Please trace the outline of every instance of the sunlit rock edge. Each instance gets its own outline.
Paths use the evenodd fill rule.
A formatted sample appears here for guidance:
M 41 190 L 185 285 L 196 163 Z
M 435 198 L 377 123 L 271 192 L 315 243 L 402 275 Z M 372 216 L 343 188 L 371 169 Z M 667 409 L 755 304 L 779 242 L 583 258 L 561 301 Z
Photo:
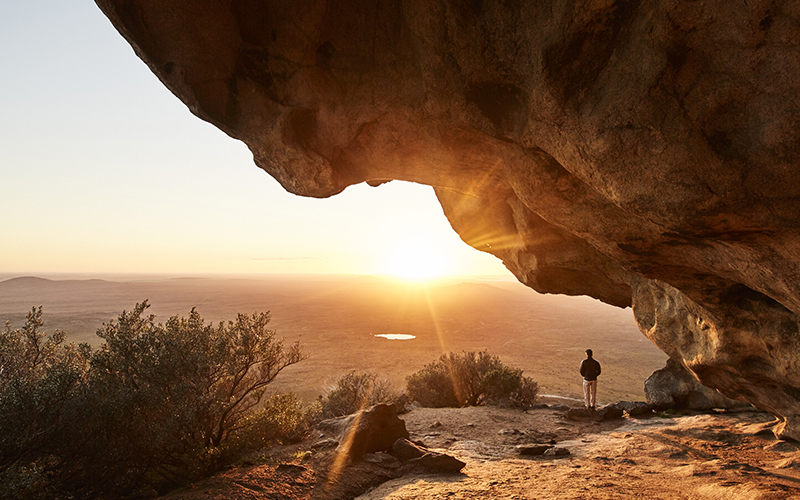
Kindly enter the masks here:
M 467 244 L 497 256 L 519 280 L 539 292 L 591 296 L 620 307 L 632 306 L 641 331 L 660 348 L 692 371 L 704 385 L 773 413 L 780 419 L 776 434 L 800 440 L 800 380 L 799 359 L 800 265 L 798 152 L 800 64 L 800 4 L 761 1 L 655 2 L 592 0 L 509 3 L 481 1 L 327 1 L 281 2 L 238 0 L 218 2 L 122 0 L 97 0 L 98 5 L 160 80 L 198 116 L 248 144 L 257 165 L 275 177 L 290 193 L 325 198 L 354 183 L 403 180 L 432 185 L 452 226 Z

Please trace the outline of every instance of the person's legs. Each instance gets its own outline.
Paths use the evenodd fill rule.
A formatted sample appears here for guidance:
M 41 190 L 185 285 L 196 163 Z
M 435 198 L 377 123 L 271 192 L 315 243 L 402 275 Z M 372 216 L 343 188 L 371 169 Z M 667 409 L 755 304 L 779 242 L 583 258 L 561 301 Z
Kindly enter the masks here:
M 591 382 L 586 380 L 583 381 L 583 386 L 585 402 L 585 406 L 587 410 L 590 408 L 591 390 Z
M 589 405 L 589 409 L 594 409 L 596 404 L 596 398 L 597 380 L 593 380 L 588 382 L 588 390 L 589 394 L 585 396 Z

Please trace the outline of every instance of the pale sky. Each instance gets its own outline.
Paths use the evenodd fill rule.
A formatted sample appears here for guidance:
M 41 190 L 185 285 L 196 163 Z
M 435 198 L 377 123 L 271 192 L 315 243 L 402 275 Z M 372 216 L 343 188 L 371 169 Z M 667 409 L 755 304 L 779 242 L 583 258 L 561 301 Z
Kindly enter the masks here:
M 373 188 L 359 184 L 332 198 L 322 200 L 303 198 L 286 193 L 273 178 L 255 166 L 247 147 L 197 118 L 157 80 L 91 0 L 9 0 L 0 2 L 0 228 L 0 274 L 111 273 L 207 274 L 292 272 L 386 274 L 423 248 L 427 260 L 449 274 L 511 276 L 497 259 L 466 246 L 451 229 L 430 187 L 396 182 Z

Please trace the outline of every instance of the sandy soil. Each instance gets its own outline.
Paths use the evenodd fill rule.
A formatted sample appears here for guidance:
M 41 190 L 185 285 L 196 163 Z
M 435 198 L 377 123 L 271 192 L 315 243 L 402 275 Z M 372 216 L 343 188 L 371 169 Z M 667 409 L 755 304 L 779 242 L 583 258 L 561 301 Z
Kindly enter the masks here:
M 629 419 L 599 424 L 574 423 L 562 418 L 560 412 L 543 410 L 517 416 L 505 411 L 476 408 L 462 414 L 457 410 L 426 410 L 406 418 L 413 435 L 425 434 L 433 419 L 443 424 L 435 429 L 442 434 L 422 440 L 445 444 L 447 451 L 467 463 L 463 474 L 444 477 L 431 474 L 412 474 L 386 483 L 359 498 L 366 500 L 381 499 L 483 498 L 514 499 L 545 498 L 563 499 L 600 498 L 604 499 L 631 498 L 687 499 L 691 498 L 760 499 L 800 498 L 800 454 L 796 443 L 777 441 L 767 428 L 773 417 L 761 413 L 711 414 L 669 418 Z M 524 458 L 516 454 L 512 445 L 532 441 L 544 430 L 557 434 L 557 446 L 567 448 L 571 454 L 563 459 Z M 508 429 L 518 429 L 522 434 L 508 433 Z
M 170 499 L 256 499 L 357 498 L 365 500 L 390 499 L 463 499 L 482 498 L 505 499 L 612 499 L 635 498 L 680 499 L 775 499 L 800 498 L 800 448 L 796 442 L 777 441 L 769 430 L 772 416 L 758 412 L 701 414 L 670 418 L 627 419 L 598 423 L 568 421 L 560 410 L 540 409 L 527 412 L 484 407 L 460 409 L 416 409 L 402 416 L 413 438 L 436 450 L 452 454 L 468 464 L 460 474 L 435 474 L 401 465 L 389 457 L 371 456 L 369 461 L 334 472 L 335 451 L 303 453 L 311 448 L 312 440 L 272 452 L 264 464 L 239 467 L 169 496 Z M 570 454 L 564 458 L 527 457 L 517 454 L 516 445 L 553 440 Z

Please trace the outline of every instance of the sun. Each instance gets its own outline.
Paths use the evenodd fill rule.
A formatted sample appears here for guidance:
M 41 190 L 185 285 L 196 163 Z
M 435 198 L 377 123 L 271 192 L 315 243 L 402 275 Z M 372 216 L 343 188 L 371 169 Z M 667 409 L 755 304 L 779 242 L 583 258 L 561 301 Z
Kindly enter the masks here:
M 410 239 L 404 241 L 394 249 L 386 264 L 385 272 L 396 277 L 412 281 L 424 281 L 443 276 L 449 273 L 449 264 L 442 252 L 434 243 L 421 239 Z

